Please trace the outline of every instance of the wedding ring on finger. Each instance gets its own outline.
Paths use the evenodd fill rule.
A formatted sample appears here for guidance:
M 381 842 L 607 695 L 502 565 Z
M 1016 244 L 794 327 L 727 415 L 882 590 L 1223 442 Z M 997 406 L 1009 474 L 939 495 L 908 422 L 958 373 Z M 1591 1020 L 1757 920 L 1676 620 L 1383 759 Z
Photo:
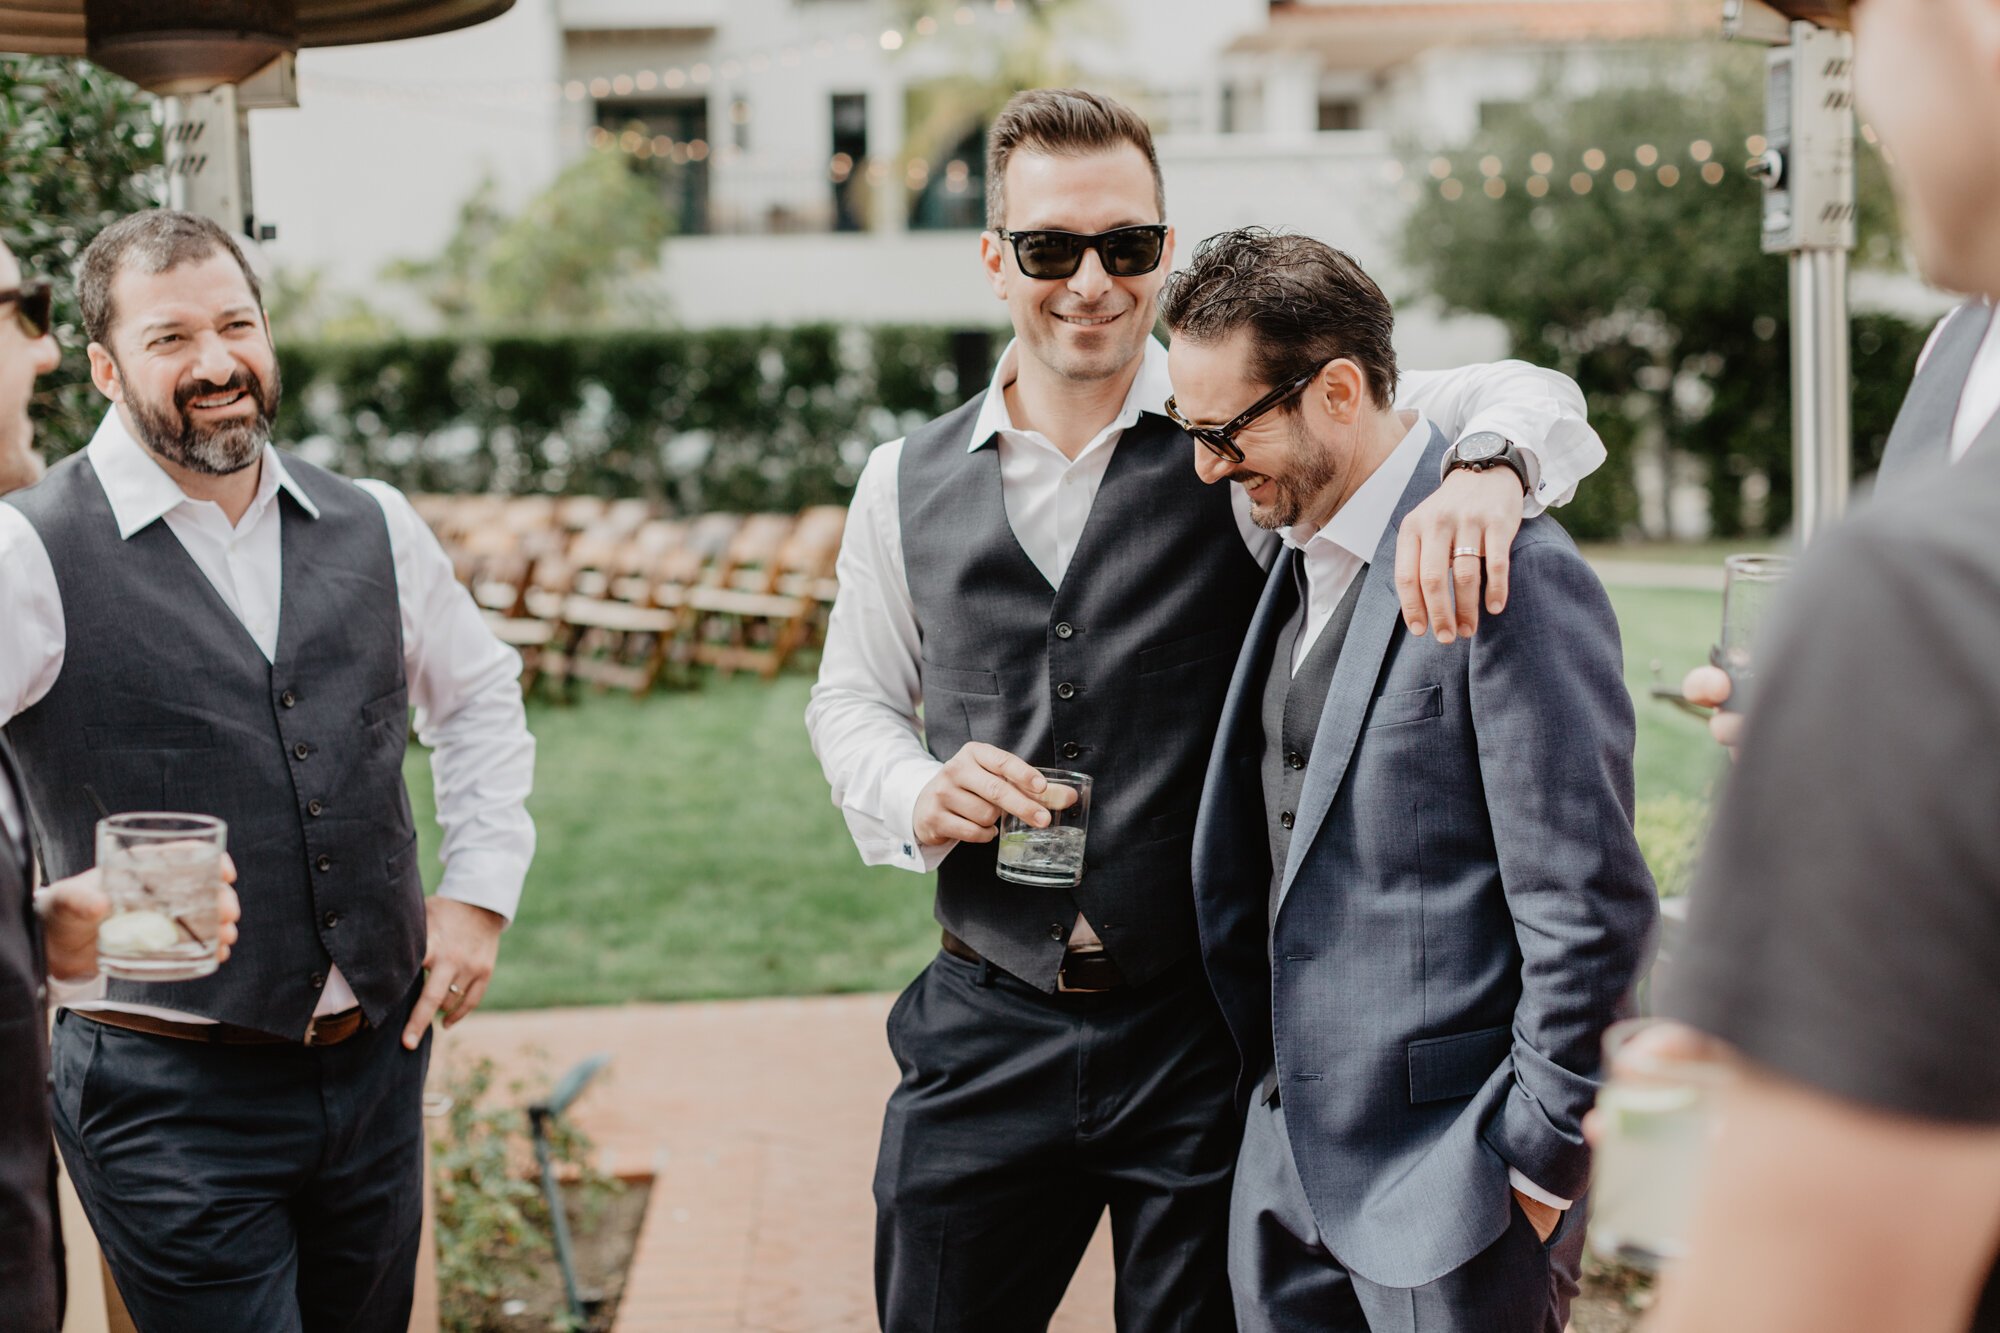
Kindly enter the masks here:
M 464 993 L 462 987 L 455 983 L 447 985 L 448 993 L 456 996 Z
M 1453 548 L 1452 555 L 1453 559 L 1466 556 L 1483 559 L 1483 552 L 1479 547 L 1465 546 Z

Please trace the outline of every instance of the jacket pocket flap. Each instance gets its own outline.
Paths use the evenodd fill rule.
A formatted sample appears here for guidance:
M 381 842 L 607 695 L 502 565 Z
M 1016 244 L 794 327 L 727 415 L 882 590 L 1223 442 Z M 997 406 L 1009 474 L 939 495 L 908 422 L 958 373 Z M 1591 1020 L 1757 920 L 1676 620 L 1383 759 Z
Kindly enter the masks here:
M 971 670 L 924 664 L 921 671 L 922 687 L 927 693 L 934 689 L 957 693 L 996 696 L 1001 693 L 997 673 L 991 671 Z
M 1512 1039 L 1511 1026 L 1503 1025 L 1471 1032 L 1428 1038 L 1407 1044 L 1411 1104 L 1466 1097 L 1474 1094 L 1509 1055 Z
M 1417 689 L 1382 695 L 1376 699 L 1365 724 L 1368 730 L 1442 716 L 1442 691 L 1438 685 L 1429 685 Z
M 204 749 L 210 748 L 213 742 L 211 728 L 206 724 L 188 723 L 184 724 L 139 726 L 103 725 L 86 725 L 86 746 L 93 750 L 157 750 L 162 751 Z

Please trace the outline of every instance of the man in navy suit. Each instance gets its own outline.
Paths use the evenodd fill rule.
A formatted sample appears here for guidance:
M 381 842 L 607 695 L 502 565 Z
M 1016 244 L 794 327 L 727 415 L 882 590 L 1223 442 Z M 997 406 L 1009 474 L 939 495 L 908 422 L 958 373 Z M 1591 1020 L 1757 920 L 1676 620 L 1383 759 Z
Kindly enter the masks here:
M 1600 583 L 1552 519 L 1528 520 L 1514 541 L 1510 610 L 1457 643 L 1403 632 L 1393 570 L 1399 522 L 1454 468 L 1513 467 L 1512 443 L 1472 436 L 1454 445 L 1418 415 L 1394 412 L 1393 318 L 1383 294 L 1349 257 L 1312 239 L 1250 230 L 1211 238 L 1163 296 L 1178 419 L 1197 441 L 1195 465 L 1205 480 L 1243 485 L 1259 522 L 1286 536 L 1234 675 L 1207 777 L 1194 848 L 1194 887 L 1206 967 L 1242 1059 L 1237 1094 L 1246 1118 L 1231 1207 L 1229 1269 L 1241 1328 L 1561 1333 L 1579 1273 L 1589 1156 L 1579 1125 L 1596 1092 L 1600 1033 L 1618 1015 L 1646 958 L 1656 918 L 1656 893 L 1632 832 L 1634 724 L 1615 619 Z

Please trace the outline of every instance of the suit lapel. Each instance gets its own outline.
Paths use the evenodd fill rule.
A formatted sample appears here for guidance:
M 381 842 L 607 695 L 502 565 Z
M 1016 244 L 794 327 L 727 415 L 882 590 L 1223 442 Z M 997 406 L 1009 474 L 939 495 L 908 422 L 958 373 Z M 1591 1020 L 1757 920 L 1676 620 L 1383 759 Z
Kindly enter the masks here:
M 1340 789 L 1385 660 L 1402 620 L 1394 575 L 1395 553 L 1400 524 L 1409 511 L 1435 490 L 1446 440 L 1434 426 L 1431 440 L 1419 461 L 1363 576 L 1364 582 L 1328 691 L 1301 793 L 1282 881 L 1281 898 L 1291 886 Z
M 1197 819 L 1196 858 L 1200 862 L 1208 832 L 1227 826 L 1226 803 L 1262 795 L 1254 791 L 1246 793 L 1229 769 L 1230 759 L 1243 744 L 1247 728 L 1255 732 L 1261 745 L 1261 700 L 1277 632 L 1290 612 L 1286 595 L 1294 576 L 1292 570 L 1298 552 L 1288 547 L 1280 548 L 1255 611 L 1226 694 L 1217 735 L 1211 754 Z

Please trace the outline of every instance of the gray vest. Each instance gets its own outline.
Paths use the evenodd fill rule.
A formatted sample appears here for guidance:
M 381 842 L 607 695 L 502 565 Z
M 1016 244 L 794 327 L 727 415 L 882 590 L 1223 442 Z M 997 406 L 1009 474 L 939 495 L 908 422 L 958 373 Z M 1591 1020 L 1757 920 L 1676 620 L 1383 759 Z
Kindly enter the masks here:
M 66 624 L 65 663 L 51 691 L 6 727 L 20 758 L 51 879 L 92 866 L 98 801 L 113 812 L 162 810 L 204 813 L 226 820 L 243 908 L 241 944 L 215 976 L 174 983 L 110 982 L 108 999 L 152 1004 L 287 1036 L 302 1036 L 332 964 L 337 963 L 371 1022 L 383 1022 L 416 980 L 424 948 L 425 921 L 412 818 L 401 775 L 408 723 L 399 602 L 386 523 L 377 501 L 352 484 L 288 456 L 286 469 L 321 511 L 317 521 L 280 491 L 283 558 L 279 650 L 270 663 L 162 520 L 121 541 L 112 510 L 86 454 L 59 463 L 38 486 L 8 498 L 36 528 L 53 564 Z
M 1958 407 L 1976 355 L 1994 314 L 1991 305 L 1975 300 L 1959 308 L 1946 321 L 1921 369 L 1914 377 L 1885 446 L 1877 478 L 1877 494 L 1892 494 L 1929 470 L 1949 462 L 1949 444 Z M 1972 450 L 2000 446 L 2000 415 L 1996 417 L 1972 443 Z
M 1267 925 L 1275 925 L 1295 815 L 1333 675 L 1366 577 L 1366 566 L 1358 573 L 1295 674 L 1290 668 L 1296 645 L 1305 628 L 1307 599 L 1303 557 L 1289 549 L 1284 556 L 1293 579 L 1293 612 L 1277 639 L 1261 705 L 1264 745 L 1261 766 L 1265 818 L 1272 868 Z
M 30 865 L 0 828 L 0 1328 L 31 1333 L 54 1333 L 58 1324 L 60 1252 L 55 1229 L 55 1164 L 49 1114 L 48 1056 L 43 984 L 44 966 L 39 922 L 32 906 Z M 4 741 L 0 741 L 0 781 L 23 796 L 17 773 Z
M 1073 890 L 1029 887 L 997 879 L 994 844 L 961 844 L 939 866 L 937 919 L 1004 971 L 1051 991 L 1071 927 L 1081 909 L 1129 981 L 1144 982 L 1197 948 L 1190 866 L 1192 833 L 1205 767 L 1233 667 L 1265 579 L 1234 520 L 1227 486 L 1203 486 L 1193 469 L 1193 443 L 1163 418 L 1146 413 L 1119 440 L 1060 589 L 1052 588 L 1018 543 L 1005 512 L 996 442 L 968 450 L 983 395 L 907 437 L 898 474 L 905 571 L 923 635 L 921 671 L 927 745 L 942 759 L 974 740 L 997 745 L 1037 765 L 1073 768 L 1095 778 L 1083 882 Z

